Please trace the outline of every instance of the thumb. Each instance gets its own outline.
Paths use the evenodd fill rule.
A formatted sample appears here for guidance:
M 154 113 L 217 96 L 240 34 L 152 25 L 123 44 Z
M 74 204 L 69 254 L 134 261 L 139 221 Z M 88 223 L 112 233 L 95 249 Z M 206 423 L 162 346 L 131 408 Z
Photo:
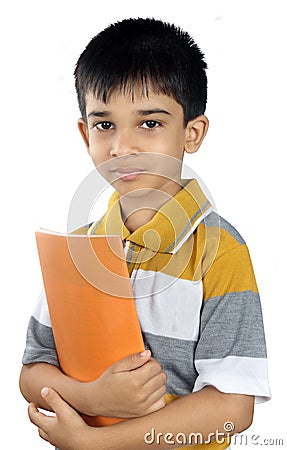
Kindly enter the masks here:
M 128 356 L 113 364 L 113 371 L 115 372 L 130 371 L 138 368 L 145 364 L 150 358 L 151 357 L 151 353 L 149 350 L 145 350 L 145 351 L 138 353 L 133 354 Z
M 43 387 L 41 391 L 41 395 L 51 409 L 58 415 L 65 406 L 66 404 L 57 392 L 50 388 L 46 387 Z

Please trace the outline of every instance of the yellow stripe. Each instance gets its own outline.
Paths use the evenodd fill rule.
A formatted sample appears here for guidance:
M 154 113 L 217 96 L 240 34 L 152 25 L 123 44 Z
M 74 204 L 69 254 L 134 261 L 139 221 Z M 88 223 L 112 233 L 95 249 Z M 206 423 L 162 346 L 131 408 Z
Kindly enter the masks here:
M 86 235 L 89 229 L 89 226 L 87 225 L 85 225 L 73 231 L 72 234 L 81 235 Z
M 176 278 L 198 281 L 203 279 L 204 299 L 215 297 L 231 292 L 241 292 L 249 290 L 258 293 L 256 282 L 248 250 L 245 244 L 238 244 L 237 240 L 226 231 L 217 227 L 206 227 L 202 222 L 197 228 L 197 232 L 192 235 L 186 243 L 179 250 L 176 254 L 166 253 L 155 253 L 151 250 L 134 244 L 133 252 L 129 251 L 128 258 L 130 275 L 133 270 L 139 269 L 163 273 Z M 112 224 L 121 223 L 123 239 L 130 233 L 117 218 L 112 215 L 118 214 L 119 210 L 112 210 L 110 219 L 116 219 L 107 221 Z M 88 227 L 82 227 L 74 233 L 81 234 L 86 234 Z M 102 228 L 105 226 L 101 224 L 97 231 L 97 234 L 104 234 L 106 230 Z M 114 228 L 112 234 L 118 234 Z
M 134 245 L 133 253 L 129 253 L 129 258 L 130 262 L 129 267 L 130 272 L 139 269 L 163 273 L 176 278 L 198 281 L 202 279 L 204 287 L 204 298 L 208 299 L 212 297 L 219 296 L 231 292 L 240 292 L 249 290 L 258 293 L 258 290 L 248 249 L 245 244 L 239 244 L 226 230 L 221 230 L 220 241 L 218 244 L 218 227 L 206 227 L 201 223 L 196 232 L 188 241 L 176 254 L 155 253 L 150 250 Z M 206 241 L 205 240 L 204 232 L 208 234 Z
M 180 191 L 160 208 L 150 222 L 131 233 L 127 229 L 123 223 L 121 215 L 120 200 L 119 194 L 116 191 L 110 198 L 108 211 L 105 216 L 102 222 L 97 229 L 96 234 L 117 234 L 121 235 L 123 239 L 127 239 L 140 246 L 148 248 L 155 252 L 172 252 L 174 248 L 184 239 L 187 233 L 190 233 L 192 227 L 210 205 L 195 179 L 188 181 L 181 191 Z
M 225 294 L 231 292 L 241 292 L 249 290 L 258 293 L 258 290 L 249 254 L 248 248 L 244 245 L 238 245 L 237 247 L 225 253 L 221 253 L 221 257 L 218 257 L 205 276 L 204 281 L 204 298 L 207 299 Z M 221 273 L 221 277 L 217 275 Z

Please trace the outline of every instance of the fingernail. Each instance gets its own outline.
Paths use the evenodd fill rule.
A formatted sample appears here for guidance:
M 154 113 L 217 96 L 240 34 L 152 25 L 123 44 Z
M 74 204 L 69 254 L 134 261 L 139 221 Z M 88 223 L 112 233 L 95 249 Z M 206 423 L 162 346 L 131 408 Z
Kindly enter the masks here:
M 146 351 L 142 351 L 140 354 L 140 358 L 141 356 L 142 358 L 147 356 L 148 352 L 148 350 L 144 350 Z
M 47 394 L 48 396 L 49 390 L 47 387 L 44 387 L 43 389 L 42 387 L 41 394 L 44 398 Z

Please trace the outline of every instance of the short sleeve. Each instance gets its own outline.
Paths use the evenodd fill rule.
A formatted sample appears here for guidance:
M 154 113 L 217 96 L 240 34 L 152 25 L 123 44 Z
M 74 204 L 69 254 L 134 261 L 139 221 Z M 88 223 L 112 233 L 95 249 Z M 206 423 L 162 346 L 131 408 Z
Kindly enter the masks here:
M 195 392 L 207 385 L 212 385 L 222 392 L 254 395 L 257 403 L 270 399 L 266 347 L 260 299 L 247 246 L 243 243 L 228 251 L 222 252 L 212 265 L 203 280 L 204 301 L 202 309 L 199 338 L 195 354 L 195 365 L 198 375 L 194 387 Z
M 45 362 L 59 367 L 59 364 L 50 319 L 46 297 L 44 291 L 43 291 L 40 296 L 29 322 L 26 337 L 26 345 L 22 361 L 23 364 L 27 364 Z

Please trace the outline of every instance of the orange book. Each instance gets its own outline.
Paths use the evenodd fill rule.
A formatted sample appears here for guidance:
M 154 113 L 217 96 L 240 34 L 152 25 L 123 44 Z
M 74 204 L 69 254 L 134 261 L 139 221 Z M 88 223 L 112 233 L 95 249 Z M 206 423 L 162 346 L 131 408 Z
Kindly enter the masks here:
M 41 268 L 55 342 L 61 369 L 67 375 L 81 381 L 91 381 L 96 379 L 109 367 L 115 362 L 133 353 L 142 351 L 144 347 L 122 244 L 121 236 L 68 235 L 41 230 L 36 232 L 36 238 Z M 116 418 L 83 416 L 87 423 L 94 426 L 105 426 L 125 419 Z

